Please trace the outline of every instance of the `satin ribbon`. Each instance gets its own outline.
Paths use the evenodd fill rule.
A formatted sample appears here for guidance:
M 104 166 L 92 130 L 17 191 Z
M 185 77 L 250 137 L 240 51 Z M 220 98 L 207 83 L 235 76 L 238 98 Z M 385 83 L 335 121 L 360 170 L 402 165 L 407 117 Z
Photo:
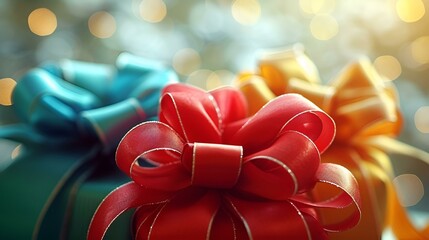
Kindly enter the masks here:
M 116 154 L 116 161 L 119 168 L 133 180 L 110 193 L 103 201 L 94 215 L 88 231 L 88 240 L 101 239 L 115 218 L 128 209 L 135 208 L 133 231 L 135 239 L 326 239 L 328 231 L 341 231 L 353 227 L 360 220 L 359 195 L 357 183 L 351 173 L 343 167 L 330 163 L 320 164 L 320 153 L 327 149 L 334 137 L 335 125 L 331 118 L 302 96 L 295 94 L 284 95 L 272 100 L 252 117 L 247 117 L 246 101 L 236 89 L 225 87 L 209 92 L 184 84 L 172 84 L 165 88 L 161 100 L 159 122 L 148 122 L 138 125 L 128 132 L 119 144 Z M 350 215 L 329 224 L 322 224 L 314 210 L 323 208 L 337 211 L 352 210 Z M 336 187 L 336 195 L 318 202 L 311 201 L 307 195 L 315 188 L 315 184 Z
M 362 59 L 347 66 L 339 76 L 328 85 L 321 85 L 316 65 L 299 49 L 268 52 L 262 56 L 259 63 L 259 72 L 255 73 L 247 72 L 241 74 L 237 82 L 241 90 L 249 101 L 250 108 L 253 113 L 276 96 L 286 93 L 300 93 L 328 113 L 335 120 L 337 127 L 337 134 L 331 148 L 322 155 L 322 162 L 328 162 L 340 164 L 347 167 L 356 177 L 359 183 L 362 200 L 362 219 L 359 225 L 352 230 L 342 233 L 331 235 L 332 239 L 380 239 L 385 227 L 390 227 L 399 239 L 429 239 L 428 235 L 423 234 L 425 230 L 418 230 L 413 226 L 408 218 L 405 210 L 399 203 L 396 193 L 392 184 L 393 174 L 392 166 L 386 152 L 392 151 L 428 161 L 429 155 L 410 146 L 405 147 L 393 138 L 400 133 L 402 125 L 402 118 L 398 105 L 396 90 L 391 82 L 385 81 L 376 71 L 367 59 Z M 328 221 L 343 216 L 326 214 L 322 216 Z M 324 190 L 315 195 L 316 199 L 330 192 L 330 190 Z
M 51 227 L 68 221 L 67 206 L 72 207 L 75 203 L 76 188 L 94 174 L 103 175 L 107 171 L 97 172 L 102 165 L 109 165 L 109 158 L 113 159 L 114 150 L 124 134 L 135 125 L 144 121 L 156 119 L 161 89 L 166 85 L 178 81 L 175 73 L 158 63 L 124 53 L 118 57 L 115 67 L 105 65 L 67 60 L 60 63 L 48 63 L 38 68 L 32 69 L 19 80 L 12 94 L 13 108 L 23 123 L 0 127 L 0 137 L 22 143 L 26 149 L 12 165 L 0 173 L 0 189 L 2 196 L 0 200 L 1 226 L 17 226 L 13 228 L 0 231 L 0 239 L 58 238 L 62 227 Z M 123 180 L 118 180 L 119 184 L 123 184 Z

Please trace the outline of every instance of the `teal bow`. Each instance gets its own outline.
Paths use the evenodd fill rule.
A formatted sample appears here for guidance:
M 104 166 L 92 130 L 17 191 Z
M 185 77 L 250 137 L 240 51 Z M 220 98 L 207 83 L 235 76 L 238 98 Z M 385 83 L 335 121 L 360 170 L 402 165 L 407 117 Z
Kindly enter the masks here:
M 104 147 L 111 149 L 115 147 L 123 135 L 133 126 L 145 120 L 150 120 L 156 117 L 161 89 L 168 83 L 177 82 L 177 76 L 158 63 L 135 57 L 129 54 L 122 54 L 118 57 L 116 77 L 110 77 L 115 71 L 110 66 L 66 60 L 60 64 L 47 64 L 28 73 L 19 81 L 14 91 L 12 100 L 17 114 L 26 122 L 26 126 L 18 128 L 14 127 L 6 134 L 6 129 L 2 132 L 4 137 L 23 142 L 39 142 L 55 144 L 62 144 L 75 141 L 92 141 L 96 138 L 103 143 Z
M 94 199 L 101 200 L 108 192 L 121 183 L 122 179 L 114 174 L 113 153 L 122 136 L 134 126 L 143 121 L 156 119 L 161 90 L 165 85 L 178 81 L 176 74 L 162 64 L 123 53 L 117 58 L 116 67 L 98 64 L 67 60 L 60 63 L 49 63 L 30 71 L 18 81 L 12 96 L 13 107 L 21 123 L 0 128 L 0 137 L 22 143 L 25 147 L 25 152 L 10 166 L 0 173 L 0 227 L 0 239 L 43 239 L 64 237 L 72 232 L 74 219 L 79 222 L 89 221 L 93 211 L 99 202 L 91 202 L 84 217 L 76 216 L 72 209 L 80 204 L 79 197 L 85 190 L 88 194 L 100 194 Z M 94 184 L 101 190 L 97 193 L 86 191 L 88 185 Z

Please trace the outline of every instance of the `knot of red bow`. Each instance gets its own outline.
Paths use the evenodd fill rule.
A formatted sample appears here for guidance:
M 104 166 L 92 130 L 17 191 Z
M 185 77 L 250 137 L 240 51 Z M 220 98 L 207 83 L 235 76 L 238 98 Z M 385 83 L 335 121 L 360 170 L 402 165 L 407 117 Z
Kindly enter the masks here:
M 221 144 L 205 143 L 188 143 L 184 146 L 181 159 L 184 166 L 192 173 L 191 180 L 192 185 L 213 188 L 232 188 L 237 182 L 241 168 L 243 153 L 243 149 L 241 146 Z
M 335 134 L 335 125 L 330 117 L 309 101 L 297 94 L 286 94 L 273 99 L 252 117 L 247 117 L 246 103 L 242 95 L 235 89 L 226 87 L 209 92 L 183 84 L 173 84 L 165 88 L 160 107 L 159 122 L 142 123 L 129 131 L 118 146 L 116 157 L 118 167 L 132 178 L 133 182 L 123 185 L 104 199 L 94 216 L 88 234 L 88 239 L 101 239 L 114 219 L 126 209 L 137 208 L 134 218 L 134 232 L 136 239 L 164 239 L 168 238 L 183 239 L 271 239 L 275 238 L 296 239 L 326 239 L 326 231 L 340 231 L 356 225 L 360 217 L 358 188 L 355 179 L 348 170 L 338 165 L 320 163 L 320 155 L 331 143 Z M 349 206 L 355 207 L 350 217 L 334 223 L 321 223 L 316 212 L 318 208 L 342 209 Z M 339 188 L 338 195 L 319 203 L 312 202 L 310 193 L 318 181 Z

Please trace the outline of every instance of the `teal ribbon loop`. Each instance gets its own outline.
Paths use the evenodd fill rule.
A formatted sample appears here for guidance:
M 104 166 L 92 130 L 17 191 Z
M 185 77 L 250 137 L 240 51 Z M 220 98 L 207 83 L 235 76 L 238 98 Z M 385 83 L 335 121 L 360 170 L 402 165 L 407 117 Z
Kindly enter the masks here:
M 18 116 L 26 122 L 41 134 L 54 138 L 65 136 L 70 139 L 75 139 L 84 133 L 77 132 L 77 122 L 80 112 L 99 107 L 102 105 L 100 100 L 93 94 L 86 90 L 71 84 L 57 77 L 42 69 L 34 69 L 29 72 L 19 81 L 14 90 L 12 97 L 13 104 Z
M 56 139 L 58 143 L 98 139 L 103 145 L 105 149 L 111 150 L 115 148 L 122 136 L 133 126 L 145 120 L 151 120 L 156 117 L 161 89 L 167 84 L 178 81 L 177 77 L 174 72 L 155 62 L 124 53 L 118 57 L 115 71 L 109 66 L 98 64 L 67 60 L 59 64 L 48 64 L 27 73 L 18 83 L 14 91 L 12 99 L 18 115 L 33 128 L 37 134 L 46 136 L 52 139 Z
M 106 147 L 116 146 L 124 134 L 124 130 L 136 125 L 141 122 L 147 119 L 145 112 L 138 102 L 135 98 L 130 98 L 120 102 L 101 108 L 84 111 L 81 114 L 81 118 L 78 122 L 84 127 L 90 127 L 84 132 L 93 132 L 103 144 Z M 110 148 L 106 150 L 111 150 Z

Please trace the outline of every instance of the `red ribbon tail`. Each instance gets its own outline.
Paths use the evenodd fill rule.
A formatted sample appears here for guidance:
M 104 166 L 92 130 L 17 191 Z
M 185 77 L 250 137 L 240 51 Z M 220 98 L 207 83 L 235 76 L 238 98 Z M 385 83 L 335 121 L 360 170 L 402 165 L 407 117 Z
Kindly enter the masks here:
M 170 196 L 169 192 L 164 192 L 147 189 L 140 186 L 133 182 L 129 182 L 117 188 L 105 197 L 97 209 L 93 217 L 89 226 L 87 237 L 88 240 L 102 240 L 108 228 L 117 217 L 127 210 L 138 207 L 143 205 L 160 203 L 168 200 Z
M 341 210 L 351 206 L 354 208 L 351 214 L 344 219 L 342 219 L 335 223 L 325 224 L 324 229 L 329 232 L 336 232 L 350 229 L 359 223 L 361 216 L 361 209 L 359 188 L 356 180 L 353 176 L 351 172 L 344 167 L 336 164 L 328 163 L 322 163 L 319 168 L 316 174 L 317 181 L 323 183 L 331 185 L 339 189 L 341 193 L 327 200 L 319 202 L 312 202 L 305 198 L 298 196 L 292 198 L 298 206 L 306 207 L 314 207 L 320 209 L 334 209 Z
M 291 201 L 257 201 L 238 199 L 232 196 L 227 196 L 226 200 L 232 214 L 236 215 L 240 219 L 246 231 L 247 235 L 244 239 L 251 239 L 255 240 L 266 239 L 315 239 L 319 240 L 326 239 L 326 234 L 323 233 L 321 226 L 317 226 L 313 220 L 310 225 L 307 221 L 312 219 L 305 213 L 303 214 Z M 313 238 L 315 232 L 321 233 L 320 236 L 316 236 Z

